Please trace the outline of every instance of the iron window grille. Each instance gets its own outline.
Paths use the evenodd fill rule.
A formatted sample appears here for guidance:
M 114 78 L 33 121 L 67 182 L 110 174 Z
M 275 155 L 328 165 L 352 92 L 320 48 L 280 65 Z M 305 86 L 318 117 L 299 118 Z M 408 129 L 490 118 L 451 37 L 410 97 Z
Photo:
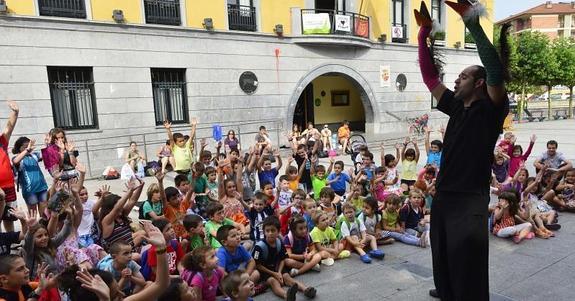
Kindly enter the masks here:
M 431 3 L 431 15 L 432 19 L 437 21 L 440 24 L 442 24 L 442 18 L 441 13 L 442 15 L 441 6 L 441 1 L 439 0 L 432 0 Z
M 256 8 L 252 6 L 248 6 L 236 4 L 232 4 L 228 3 L 228 22 L 230 30 L 251 31 L 257 31 L 256 16 Z
M 188 108 L 185 73 L 185 69 L 161 69 L 151 69 L 152 85 L 155 119 L 156 125 L 161 125 L 166 120 L 176 124 L 179 123 L 187 123 L 189 119 L 188 114 Z
M 55 126 L 65 129 L 92 129 L 98 127 L 95 92 L 94 87 L 93 75 L 91 67 L 48 67 L 48 75 L 53 115 L 54 122 Z
M 392 33 L 392 42 L 399 43 L 407 43 L 407 26 L 405 22 L 404 14 L 405 6 L 404 0 L 392 0 L 393 10 L 393 18 L 392 27 L 402 27 L 402 32 L 401 37 L 394 37 Z
M 152 24 L 175 25 L 181 25 L 180 0 L 144 0 L 144 7 L 145 11 L 146 23 Z
M 86 13 L 85 0 L 38 0 L 39 15 L 44 16 L 54 16 L 58 17 L 81 18 L 86 18 Z

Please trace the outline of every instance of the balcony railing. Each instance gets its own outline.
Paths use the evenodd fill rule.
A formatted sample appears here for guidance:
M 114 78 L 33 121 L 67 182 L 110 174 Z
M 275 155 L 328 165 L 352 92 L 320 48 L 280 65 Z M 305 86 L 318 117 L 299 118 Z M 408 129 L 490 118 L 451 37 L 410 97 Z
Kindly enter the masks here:
M 175 25 L 180 25 L 181 23 L 180 4 L 179 0 L 144 0 L 146 23 L 152 24 Z
M 59 17 L 80 18 L 86 18 L 85 0 L 38 0 L 38 4 L 39 12 L 41 16 L 55 16 Z
M 349 12 L 332 10 L 318 9 L 301 9 L 301 18 L 302 34 L 306 35 L 313 34 L 317 34 L 348 35 L 366 38 L 370 38 L 370 30 L 369 17 L 359 14 Z
M 407 43 L 408 39 L 407 36 L 407 28 L 406 24 L 394 23 L 392 23 L 392 42 L 397 43 Z
M 245 6 L 232 4 L 228 4 L 228 18 L 229 30 L 252 31 L 257 31 L 256 14 L 256 8 L 251 6 Z

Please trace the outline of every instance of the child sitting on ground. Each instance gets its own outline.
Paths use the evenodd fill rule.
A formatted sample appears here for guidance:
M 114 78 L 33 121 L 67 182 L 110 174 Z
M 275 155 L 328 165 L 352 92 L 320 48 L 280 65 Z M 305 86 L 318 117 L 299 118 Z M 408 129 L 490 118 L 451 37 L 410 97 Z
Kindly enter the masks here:
M 140 266 L 136 262 L 132 260 L 132 247 L 128 244 L 119 240 L 110 247 L 110 253 L 100 260 L 97 265 L 98 269 L 112 273 L 120 288 L 126 295 L 130 295 L 139 291 L 146 285 L 146 281 L 140 271 Z
M 184 252 L 187 253 L 192 251 L 196 248 L 206 245 L 204 238 L 204 226 L 203 219 L 198 215 L 193 214 L 189 214 L 184 217 L 183 221 L 183 225 L 186 230 L 188 234 L 188 244 L 183 246 Z
M 402 156 L 402 165 L 401 180 L 401 184 L 407 184 L 408 187 L 411 188 L 417 179 L 417 166 L 419 159 L 420 154 L 416 138 L 411 139 L 407 137 L 403 145 Z M 413 148 L 407 148 L 410 142 L 413 144 Z
M 295 295 L 298 289 L 303 292 L 306 297 L 310 298 L 314 298 L 316 294 L 316 289 L 293 279 L 289 273 L 283 273 L 285 265 L 285 261 L 288 257 L 286 250 L 279 236 L 280 224 L 278 218 L 274 216 L 269 216 L 264 220 L 263 227 L 265 235 L 265 240 L 257 242 L 253 252 L 253 256 L 256 261 L 258 269 L 262 275 L 262 277 L 271 288 L 276 295 L 284 299 L 291 300 L 295 300 Z M 287 293 L 282 286 L 291 286 Z
M 160 230 L 164 237 L 166 245 L 166 254 L 170 260 L 168 261 L 169 267 L 169 275 L 178 275 L 182 272 L 183 268 L 181 261 L 184 256 L 184 252 L 180 243 L 176 238 L 176 235 L 170 222 L 166 219 L 160 219 L 152 222 L 152 224 Z M 155 279 L 157 263 L 156 248 L 155 246 L 151 246 L 148 253 L 147 264 L 153 270 L 149 280 L 154 281 Z
M 306 155 L 305 160 L 306 160 L 304 164 L 301 164 L 299 168 L 295 167 L 296 166 L 291 165 L 294 160 L 294 158 L 289 156 L 288 161 L 288 166 L 287 166 L 285 175 L 288 177 L 289 187 L 290 190 L 295 191 L 296 189 L 303 188 L 303 185 L 300 185 L 300 180 L 306 167 L 306 164 L 309 164 L 309 160 Z
M 407 233 L 425 239 L 424 246 L 428 245 L 429 239 L 429 221 L 425 216 L 425 212 L 423 206 L 423 201 L 424 197 L 422 192 L 418 190 L 412 190 L 409 194 L 409 202 L 401 208 L 399 214 L 401 228 Z
M 250 222 L 250 239 L 255 242 L 259 241 L 264 239 L 264 233 L 262 227 L 263 220 L 268 216 L 274 215 L 274 210 L 270 204 L 268 204 L 268 196 L 259 191 L 255 193 L 251 208 L 246 211 L 246 215 Z
M 218 229 L 217 234 L 218 239 L 222 245 L 222 247 L 218 248 L 215 255 L 218 257 L 218 264 L 226 273 L 230 273 L 239 269 L 245 270 L 248 274 L 251 281 L 257 283 L 260 277 L 259 273 L 256 269 L 256 263 L 248 251 L 240 244 L 241 240 L 241 235 L 237 229 L 230 225 L 224 225 Z
M 331 174 L 332 168 L 333 170 L 334 161 L 333 157 L 330 157 L 330 164 L 328 168 L 327 173 L 326 172 L 325 166 L 321 165 L 316 165 L 318 161 L 317 157 L 312 157 L 311 163 L 311 167 L 310 171 L 313 191 L 313 199 L 319 199 L 320 192 L 323 187 L 327 186 L 329 182 L 327 178 L 327 175 Z
M 438 169 L 440 168 L 440 164 L 441 160 L 443 145 L 440 140 L 434 140 L 430 142 L 430 134 L 432 130 L 431 127 L 427 127 L 423 130 L 425 130 L 425 148 L 427 155 L 427 160 L 426 165 L 431 165 Z M 444 131 L 441 128 L 440 131 L 443 134 Z
M 0 289 L 0 300 L 5 300 L 9 301 L 16 300 L 35 300 L 40 299 L 40 295 L 42 294 L 42 288 L 38 286 L 38 282 L 29 282 L 30 278 L 28 276 L 28 269 L 23 258 L 17 255 L 9 254 L 0 256 L 0 278 L 1 282 Z M 40 271 L 39 275 L 46 276 L 46 271 Z
M 334 229 L 329 226 L 329 215 L 322 211 L 317 211 L 314 218 L 315 228 L 309 233 L 317 250 L 322 257 L 322 264 L 329 266 L 333 265 L 335 259 L 340 259 L 350 257 L 350 252 L 343 249 L 343 244 L 338 240 Z
M 426 236 L 419 237 L 405 232 L 404 228 L 400 224 L 399 213 L 399 209 L 403 203 L 402 198 L 396 195 L 390 195 L 386 200 L 386 207 L 382 214 L 382 221 L 384 233 L 383 235 L 389 235 L 394 239 L 401 242 L 411 245 L 419 246 L 425 248 L 427 245 Z
M 386 184 L 386 190 L 390 193 L 399 194 L 400 186 L 399 177 L 399 173 L 397 167 L 398 161 L 400 157 L 400 146 L 398 143 L 395 147 L 396 151 L 396 156 L 389 154 L 386 155 L 383 144 L 381 146 L 381 165 L 385 167 L 387 171 Z
M 142 212 L 139 217 L 140 219 L 153 220 L 159 219 L 163 217 L 164 210 L 167 206 L 167 200 L 163 184 L 163 181 L 165 174 L 158 171 L 155 175 L 158 183 L 154 183 L 149 186 L 147 192 L 147 199 L 141 204 L 142 208 L 139 210 Z
M 303 217 L 306 221 L 308 232 L 311 232 L 315 226 L 313 219 L 313 215 L 317 212 L 317 204 L 315 200 L 311 198 L 309 198 L 304 201 L 304 210 Z
M 185 270 L 182 273 L 182 278 L 189 286 L 193 291 L 198 300 L 215 301 L 219 284 L 224 275 L 223 270 L 218 265 L 218 257 L 216 257 L 214 250 L 207 246 L 203 246 L 195 249 L 184 257 L 183 262 Z
M 346 183 L 351 183 L 351 176 L 344 172 L 344 165 L 343 161 L 336 161 L 334 164 L 333 173 L 329 174 L 328 179 L 328 184 L 333 190 L 337 195 L 341 197 L 345 195 L 346 189 Z M 323 191 L 324 187 L 319 192 Z
M 305 219 L 300 215 L 296 214 L 291 217 L 290 222 L 290 231 L 284 238 L 284 244 L 289 258 L 287 258 L 285 264 L 287 268 L 291 268 L 290 273 L 292 277 L 303 274 L 311 269 L 319 272 L 321 268 L 319 264 L 323 257 L 316 251 L 315 246 L 308 231 Z
M 394 242 L 394 239 L 390 237 L 390 235 L 382 230 L 382 218 L 378 211 L 378 201 L 370 196 L 365 199 L 363 209 L 359 216 L 357 218 L 362 221 L 366 229 L 366 233 L 372 236 L 376 239 L 378 245 L 389 244 Z
M 237 270 L 225 276 L 221 283 L 220 287 L 224 294 L 228 297 L 223 300 L 225 301 L 253 301 L 252 297 L 255 293 L 254 282 L 250 280 L 249 275 L 245 272 L 241 270 Z
M 340 197 L 336 194 L 332 188 L 326 186 L 321 190 L 320 195 L 320 200 L 319 207 L 328 217 L 328 225 L 335 226 L 337 220 L 337 216 L 341 215 L 341 206 Z
M 197 121 L 195 117 L 190 120 L 191 130 L 190 135 L 187 141 L 184 136 L 180 133 L 176 133 L 172 134 L 171 127 L 171 123 L 167 121 L 164 122 L 164 127 L 166 128 L 169 140 L 174 142 L 170 145 L 172 145 L 172 153 L 174 158 L 175 166 L 172 168 L 179 174 L 188 174 L 191 166 L 194 161 L 192 152 L 194 148 L 194 143 L 196 131 Z
M 243 225 L 235 222 L 232 220 L 224 217 L 223 212 L 223 205 L 218 202 L 212 202 L 208 204 L 206 209 L 206 213 L 210 220 L 205 224 L 206 240 L 213 249 L 217 249 L 221 247 L 220 243 L 217 239 L 217 231 L 221 226 L 226 225 L 231 225 L 239 229 L 242 234 L 246 231 Z
M 356 218 L 355 214 L 356 214 L 354 206 L 347 201 L 343 206 L 343 214 L 339 219 L 338 224 L 344 249 L 356 251 L 360 256 L 361 261 L 365 263 L 371 263 L 371 257 L 379 259 L 383 259 L 384 255 L 382 251 L 377 249 L 377 241 L 374 236 L 367 234 L 365 226 L 361 220 Z M 370 248 L 369 254 L 365 252 L 364 248 Z
M 514 192 L 504 191 L 499 196 L 499 201 L 494 210 L 494 217 L 493 234 L 501 238 L 513 237 L 513 241 L 516 243 L 520 243 L 524 239 L 531 239 L 535 236 L 531 231 L 532 227 L 531 223 L 527 222 L 516 225 L 515 220 L 515 216 L 518 212 L 519 206 L 518 198 Z
M 271 183 L 273 189 L 275 186 L 275 178 L 277 177 L 278 173 L 282 166 L 281 155 L 280 157 L 279 152 L 274 152 L 273 154 L 276 159 L 277 165 L 272 168 L 272 163 L 270 158 L 270 154 L 268 152 L 264 152 L 260 157 L 257 163 L 257 173 L 261 189 L 263 189 L 262 183 L 267 182 Z
M 510 177 L 513 177 L 520 168 L 522 162 L 526 162 L 529 157 L 533 147 L 536 140 L 536 136 L 532 135 L 530 139 L 530 143 L 528 149 L 524 154 L 521 145 L 515 145 L 515 139 L 512 139 L 512 143 L 509 148 L 508 153 L 507 153 L 510 158 L 509 163 L 509 168 L 508 173 Z

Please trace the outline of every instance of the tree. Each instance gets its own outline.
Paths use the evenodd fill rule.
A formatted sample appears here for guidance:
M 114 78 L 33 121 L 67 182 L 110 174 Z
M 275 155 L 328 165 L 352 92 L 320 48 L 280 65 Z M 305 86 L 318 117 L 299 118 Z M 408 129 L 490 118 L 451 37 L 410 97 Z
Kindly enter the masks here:
M 558 77 L 555 72 L 558 68 L 557 63 L 552 59 L 553 55 L 550 50 L 548 37 L 539 32 L 534 32 L 526 31 L 517 35 L 515 40 L 517 65 L 512 66 L 511 73 L 515 84 L 520 87 L 524 96 L 527 86 L 542 85 L 546 85 L 550 94 L 551 87 L 556 83 Z M 551 103 L 549 97 L 548 108 L 548 118 L 551 118 Z
M 552 46 L 552 50 L 554 59 L 559 67 L 558 67 L 556 72 L 559 78 L 559 83 L 563 85 L 568 86 L 570 90 L 569 107 L 568 113 L 570 119 L 572 116 L 573 87 L 575 86 L 575 42 L 573 39 L 563 38 L 558 38 L 553 42 Z

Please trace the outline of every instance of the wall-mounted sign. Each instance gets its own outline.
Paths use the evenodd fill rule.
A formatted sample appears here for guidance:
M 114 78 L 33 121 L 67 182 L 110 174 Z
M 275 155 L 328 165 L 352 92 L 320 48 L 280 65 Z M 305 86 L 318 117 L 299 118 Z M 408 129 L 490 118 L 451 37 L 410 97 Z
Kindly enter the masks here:
M 351 16 L 343 15 L 335 15 L 335 29 L 336 31 L 347 32 L 351 33 Z
M 390 66 L 380 66 L 380 87 L 390 87 L 391 85 L 391 77 Z

